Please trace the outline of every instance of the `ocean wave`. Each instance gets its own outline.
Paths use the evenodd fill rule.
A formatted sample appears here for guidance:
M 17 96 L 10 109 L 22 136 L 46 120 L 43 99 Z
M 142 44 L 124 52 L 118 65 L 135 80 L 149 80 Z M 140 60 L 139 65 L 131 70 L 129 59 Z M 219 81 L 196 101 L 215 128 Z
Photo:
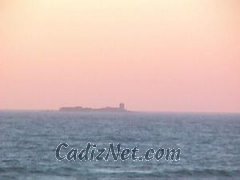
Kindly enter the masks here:
M 181 169 L 182 170 L 172 171 L 164 171 L 163 174 L 176 177 L 184 177 L 188 176 L 199 177 L 212 177 L 210 176 L 216 177 L 214 176 L 221 177 L 227 177 L 240 176 L 240 170 L 232 170 L 214 169 L 207 169 L 197 170 Z
M 43 177 L 53 179 L 49 177 L 53 177 L 56 179 L 64 179 L 64 178 L 68 179 L 72 179 L 84 176 L 99 177 L 109 176 L 112 177 L 133 178 L 131 177 L 140 178 L 157 178 L 161 177 L 170 178 L 185 178 L 194 177 L 199 178 L 224 177 L 229 178 L 240 177 L 240 170 L 232 170 L 214 169 L 194 170 L 184 169 L 172 171 L 166 170 L 151 170 L 131 169 L 125 170 L 127 169 L 101 168 L 97 168 L 83 172 L 84 171 L 79 171 L 75 168 L 65 168 L 67 167 L 52 169 L 38 170 L 28 170 L 22 167 L 7 167 L 5 168 L 0 168 L 0 179 L 7 176 L 12 177 L 22 176 L 29 177 Z

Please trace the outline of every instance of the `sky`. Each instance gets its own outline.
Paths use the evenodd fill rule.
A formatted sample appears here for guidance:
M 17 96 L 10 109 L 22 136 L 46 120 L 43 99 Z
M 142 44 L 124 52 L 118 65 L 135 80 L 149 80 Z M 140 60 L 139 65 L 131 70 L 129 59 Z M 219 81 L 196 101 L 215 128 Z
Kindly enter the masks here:
M 116 106 L 121 102 L 125 103 L 128 109 L 132 110 L 149 111 L 229 112 L 240 112 L 240 1 L 234 0 L 86 0 L 0 0 L 0 109 L 56 109 L 62 106 L 84 106 L 93 107 Z

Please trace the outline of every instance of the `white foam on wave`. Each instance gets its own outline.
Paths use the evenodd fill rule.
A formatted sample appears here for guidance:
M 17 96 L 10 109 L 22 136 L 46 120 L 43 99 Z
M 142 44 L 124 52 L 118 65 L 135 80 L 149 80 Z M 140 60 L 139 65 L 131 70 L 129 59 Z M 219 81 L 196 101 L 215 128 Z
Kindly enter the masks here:
M 37 175 L 39 176 L 32 175 L 34 176 L 24 177 L 19 180 L 34 180 L 32 179 L 37 180 L 77 180 L 77 178 L 73 177 L 67 177 L 69 176 L 63 177 L 51 175 Z
M 118 169 L 110 169 L 103 168 L 99 169 L 91 170 L 95 173 L 108 173 L 106 174 L 121 173 L 119 174 L 124 173 L 131 173 L 146 174 L 150 174 L 154 172 L 150 170 L 130 170 L 120 169 L 122 170 Z

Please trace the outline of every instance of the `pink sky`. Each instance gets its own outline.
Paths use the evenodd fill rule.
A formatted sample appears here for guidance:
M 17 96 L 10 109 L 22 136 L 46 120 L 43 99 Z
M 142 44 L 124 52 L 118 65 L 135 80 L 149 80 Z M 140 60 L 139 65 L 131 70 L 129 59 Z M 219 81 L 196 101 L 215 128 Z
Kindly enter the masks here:
M 41 0 L 37 1 L 27 0 L 0 0 L 0 109 L 55 109 L 61 106 L 73 106 L 77 105 L 97 107 L 108 106 L 115 106 L 124 101 L 128 108 L 133 110 L 154 111 L 206 111 L 229 112 L 240 112 L 240 2 L 236 0 L 109 0 Z

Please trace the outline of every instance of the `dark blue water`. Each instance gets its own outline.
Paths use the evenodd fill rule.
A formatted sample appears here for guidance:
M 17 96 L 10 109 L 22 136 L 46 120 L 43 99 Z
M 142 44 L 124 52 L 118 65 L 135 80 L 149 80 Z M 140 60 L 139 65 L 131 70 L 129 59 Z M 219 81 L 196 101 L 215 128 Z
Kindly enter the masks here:
M 25 180 L 63 180 L 68 179 L 72 180 L 83 179 L 157 179 L 161 178 L 178 179 L 200 179 L 204 178 L 211 179 L 239 179 L 240 175 L 240 115 L 234 114 L 185 114 L 163 113 L 76 113 L 50 112 L 0 112 L 0 180 L 16 179 Z M 120 143 L 124 147 L 132 148 L 136 146 L 142 151 L 151 148 L 166 147 L 173 148 L 180 148 L 181 152 L 180 161 L 153 160 L 151 161 L 134 161 L 130 160 L 124 161 L 115 161 L 111 160 L 107 161 L 56 161 L 55 154 L 56 147 L 62 142 L 66 142 L 72 147 L 81 149 L 85 147 L 88 141 L 104 147 L 110 143 Z

